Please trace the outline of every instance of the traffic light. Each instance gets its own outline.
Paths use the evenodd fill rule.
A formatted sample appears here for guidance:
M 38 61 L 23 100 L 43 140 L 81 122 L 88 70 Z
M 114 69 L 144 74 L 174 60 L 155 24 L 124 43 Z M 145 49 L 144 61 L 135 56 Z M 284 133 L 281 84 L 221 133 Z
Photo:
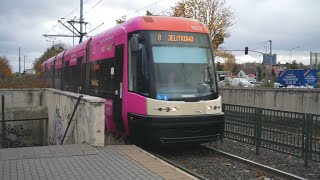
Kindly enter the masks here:
M 245 55 L 249 54 L 248 53 L 248 47 L 245 47 Z

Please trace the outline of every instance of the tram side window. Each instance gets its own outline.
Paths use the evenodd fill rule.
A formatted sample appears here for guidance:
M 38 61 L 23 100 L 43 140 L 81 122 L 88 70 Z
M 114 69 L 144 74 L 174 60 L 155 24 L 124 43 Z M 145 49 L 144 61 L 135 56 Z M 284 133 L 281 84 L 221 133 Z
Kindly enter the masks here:
M 59 79 L 60 79 L 61 73 L 61 69 L 57 69 L 56 72 L 55 76 L 57 76 L 54 78 Z
M 101 75 L 99 80 L 100 84 L 100 94 L 104 95 L 105 94 L 110 95 L 115 93 L 113 93 L 114 89 L 114 59 L 107 59 L 101 61 Z
M 65 61 L 67 62 L 64 62 L 63 74 L 63 78 L 64 88 L 62 89 L 67 90 L 68 90 L 69 82 L 69 61 Z
M 80 77 L 76 77 L 76 66 L 70 66 L 69 69 L 69 75 L 70 73 L 69 79 L 70 77 L 69 81 L 70 87 L 70 91 L 75 92 L 77 92 L 77 88 L 76 84 L 77 78 L 78 78 Z
M 100 68 L 100 64 L 101 66 L 100 62 L 97 61 L 95 62 L 90 63 L 89 81 L 89 90 L 90 94 L 97 95 L 98 95 L 99 91 L 99 84 L 100 84 L 99 80 Z
M 144 95 L 148 97 L 149 95 L 149 70 L 148 66 L 147 55 L 145 45 L 140 43 L 139 46 L 139 50 L 136 52 L 131 52 L 131 60 L 129 63 L 129 90 Z

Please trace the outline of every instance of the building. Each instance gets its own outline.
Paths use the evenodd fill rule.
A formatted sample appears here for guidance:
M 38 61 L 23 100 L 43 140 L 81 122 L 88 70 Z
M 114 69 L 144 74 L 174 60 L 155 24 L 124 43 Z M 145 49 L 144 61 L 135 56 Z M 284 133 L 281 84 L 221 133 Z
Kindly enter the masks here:
M 270 65 L 271 64 L 272 65 L 277 64 L 277 54 L 273 54 L 271 57 L 269 54 L 263 54 L 263 64 L 267 64 Z
M 239 73 L 238 72 L 237 77 L 242 78 L 244 78 L 248 80 L 249 82 L 256 81 L 256 73 L 255 69 L 251 69 L 251 68 L 249 69 L 241 69 Z
M 35 70 L 33 69 L 26 69 L 25 72 L 27 74 L 35 74 Z
M 218 80 L 218 81 L 222 81 L 226 79 L 226 77 L 229 77 L 233 74 L 229 71 L 216 71 L 217 76 Z

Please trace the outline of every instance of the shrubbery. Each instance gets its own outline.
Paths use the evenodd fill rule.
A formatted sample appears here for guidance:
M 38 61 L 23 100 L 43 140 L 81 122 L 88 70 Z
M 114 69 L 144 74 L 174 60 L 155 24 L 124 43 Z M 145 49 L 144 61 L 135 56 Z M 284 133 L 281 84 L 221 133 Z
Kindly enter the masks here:
M 43 80 L 33 75 L 26 75 L 19 77 L 15 77 L 0 79 L 0 89 L 8 89 L 25 88 L 46 88 L 46 86 Z

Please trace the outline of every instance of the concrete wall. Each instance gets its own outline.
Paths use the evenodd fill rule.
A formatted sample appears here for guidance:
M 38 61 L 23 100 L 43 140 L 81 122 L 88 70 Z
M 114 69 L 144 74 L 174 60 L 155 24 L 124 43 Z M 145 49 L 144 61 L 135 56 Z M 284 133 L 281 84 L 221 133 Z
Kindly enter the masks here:
M 5 107 L 9 107 L 7 108 L 14 107 L 16 108 L 21 107 L 36 107 L 43 106 L 43 97 L 45 90 L 46 89 L 0 89 L 0 96 L 3 95 L 5 95 Z
M 296 89 L 276 88 L 278 89 L 270 88 L 257 89 L 249 88 L 220 88 L 219 92 L 222 97 L 222 101 L 223 103 L 240 105 L 257 107 L 282 110 L 298 112 L 302 112 L 320 114 L 320 89 Z
M 71 124 L 69 128 L 68 133 L 64 141 L 64 144 L 78 144 L 87 143 L 96 146 L 104 146 L 104 132 L 105 128 L 104 113 L 104 99 L 84 95 L 79 104 L 75 113 Z M 44 100 L 47 105 L 48 109 L 49 124 L 48 135 L 49 139 L 49 144 L 60 144 L 67 127 L 78 98 L 79 94 L 51 89 L 47 89 L 45 93 Z
M 10 147 L 25 146 L 25 143 L 30 143 L 26 146 L 39 145 L 35 142 L 42 142 L 42 145 L 51 144 L 51 145 L 60 144 L 62 138 L 66 130 L 69 120 L 70 119 L 79 94 L 51 89 L 0 89 L 0 97 L 5 94 L 5 115 L 6 120 L 28 119 L 39 118 L 48 118 L 48 122 L 42 121 L 28 121 L 24 122 L 18 121 L 11 121 L 6 122 L 6 133 L 9 140 L 7 144 L 16 145 Z M 87 143 L 96 146 L 104 146 L 104 99 L 88 96 L 84 96 L 80 102 L 66 137 L 64 143 L 78 143 L 76 144 Z M 3 130 L 0 122 L 0 132 Z M 0 110 L 0 120 L 1 122 L 1 108 Z M 2 141 L 2 137 L 0 134 L 0 141 Z M 1 97 L 0 99 L 0 107 L 1 105 Z
M 47 141 L 46 131 L 47 129 L 47 107 L 42 105 L 42 97 L 45 90 L 21 89 L 14 89 L 8 90 L 0 89 L 0 104 L 2 104 L 1 99 L 1 95 L 5 95 L 5 129 L 6 135 L 5 146 L 8 147 L 36 146 L 41 145 L 46 145 Z M 2 148 L 2 121 L 0 124 L 0 145 Z M 2 119 L 2 111 L 0 108 L 0 122 Z

